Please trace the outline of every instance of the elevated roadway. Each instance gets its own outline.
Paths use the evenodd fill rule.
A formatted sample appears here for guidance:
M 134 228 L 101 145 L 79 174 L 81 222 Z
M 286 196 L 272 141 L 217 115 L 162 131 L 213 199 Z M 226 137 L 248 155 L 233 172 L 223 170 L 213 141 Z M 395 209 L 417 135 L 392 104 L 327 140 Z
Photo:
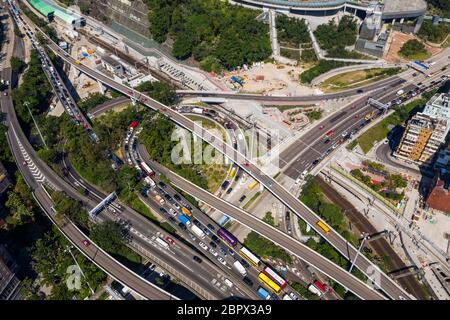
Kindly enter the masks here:
M 380 275 L 379 287 L 392 299 L 407 299 L 412 298 L 391 279 L 365 257 L 361 255 L 357 255 L 357 250 L 346 240 L 331 228 L 329 233 L 324 234 L 322 230 L 316 226 L 316 222 L 320 220 L 318 216 L 292 195 L 284 187 L 260 170 L 256 165 L 252 163 L 241 154 L 229 145 L 224 143 L 221 139 L 212 135 L 207 131 L 197 125 L 189 119 L 164 105 L 137 91 L 116 82 L 112 79 L 101 74 L 82 64 L 75 63 L 74 59 L 72 58 L 48 38 L 48 47 L 66 62 L 72 65 L 80 71 L 114 89 L 158 111 L 172 119 L 174 122 L 192 132 L 224 154 L 262 184 L 281 201 L 292 210 L 298 214 L 308 223 L 326 240 L 350 261 L 353 261 L 357 256 L 355 264 L 361 271 L 370 277 L 373 276 L 373 269 Z M 380 298 L 383 297 L 367 286 L 360 283 L 355 283 L 356 278 L 352 279 L 353 276 L 346 272 L 346 277 L 340 278 L 339 282 L 353 292 L 363 298 L 368 299 Z M 263 234 L 273 240 L 276 234 Z M 331 277 L 333 273 L 332 268 L 327 271 Z M 323 261 L 330 262 L 319 255 Z M 286 240 L 286 244 L 281 246 L 290 246 Z M 210 205 L 215 206 L 214 200 Z M 340 271 L 335 270 L 337 274 Z
M 34 197 L 44 211 L 51 220 L 73 245 L 89 259 L 101 269 L 119 282 L 129 287 L 147 299 L 163 300 L 172 299 L 179 299 L 144 279 L 120 263 L 93 243 L 87 247 L 83 245 L 81 241 L 88 238 L 69 221 L 64 221 L 60 222 L 55 220 L 55 212 L 53 208 L 53 203 L 48 193 L 44 188 L 43 182 L 54 187 L 52 184 L 48 184 L 48 181 L 39 179 L 42 173 L 40 164 L 41 160 L 37 158 L 35 153 L 25 136 L 20 126 L 14 110 L 13 103 L 10 94 L 10 88 L 4 90 L 8 93 L 6 96 L 2 94 L 0 99 L 1 109 L 6 115 L 7 133 L 8 141 L 18 167 L 27 183 L 30 187 Z M 2 78 L 10 81 L 11 77 L 11 68 L 6 68 L 2 70 Z

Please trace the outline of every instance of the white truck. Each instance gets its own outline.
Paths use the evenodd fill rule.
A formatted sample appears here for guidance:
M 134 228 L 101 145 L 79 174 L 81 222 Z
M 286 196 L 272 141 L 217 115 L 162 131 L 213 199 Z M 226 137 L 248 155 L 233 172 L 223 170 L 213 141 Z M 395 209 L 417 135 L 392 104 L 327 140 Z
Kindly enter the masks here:
M 322 294 L 322 292 L 316 287 L 312 284 L 308 287 L 308 289 L 311 293 L 315 294 L 320 297 Z
M 200 228 L 195 225 L 192 224 L 191 227 L 191 231 L 200 238 L 202 239 L 205 238 L 205 233 Z
M 155 241 L 162 247 L 165 249 L 168 249 L 169 248 L 169 244 L 165 241 L 159 237 L 156 237 Z
M 247 275 L 247 272 L 243 265 L 238 261 L 235 261 L 233 265 L 234 265 L 234 266 L 240 274 L 244 277 Z
M 404 90 L 402 89 L 398 91 L 397 90 L 397 94 L 396 92 L 397 96 L 402 96 L 400 95 L 404 94 Z
M 156 186 L 155 182 L 149 177 L 147 175 L 144 179 L 145 182 L 152 187 L 155 187 Z
M 204 111 L 202 108 L 198 108 L 194 107 L 193 109 L 192 107 L 192 112 L 198 114 L 203 114 L 203 110 Z

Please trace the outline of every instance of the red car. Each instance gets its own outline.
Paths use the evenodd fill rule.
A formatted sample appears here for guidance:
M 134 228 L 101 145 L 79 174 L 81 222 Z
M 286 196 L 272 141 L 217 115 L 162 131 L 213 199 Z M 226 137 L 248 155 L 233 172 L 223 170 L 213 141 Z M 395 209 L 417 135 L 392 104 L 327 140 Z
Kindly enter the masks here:
M 355 118 L 359 118 L 359 115 L 357 114 L 353 117 Z
M 247 162 L 246 162 L 243 164 L 247 167 L 250 167 L 250 164 Z
M 161 108 L 161 112 L 166 112 L 168 110 L 165 108 Z
M 175 245 L 175 241 L 171 238 L 169 236 L 165 236 L 164 238 L 169 244 L 174 245 Z
M 25 166 L 27 166 L 27 162 L 25 161 L 24 161 L 21 163 Z
M 85 239 L 81 241 L 82 243 L 85 247 L 89 247 L 90 243 L 87 239 Z
M 325 125 L 321 125 L 319 128 L 319 130 L 323 130 L 324 126 Z

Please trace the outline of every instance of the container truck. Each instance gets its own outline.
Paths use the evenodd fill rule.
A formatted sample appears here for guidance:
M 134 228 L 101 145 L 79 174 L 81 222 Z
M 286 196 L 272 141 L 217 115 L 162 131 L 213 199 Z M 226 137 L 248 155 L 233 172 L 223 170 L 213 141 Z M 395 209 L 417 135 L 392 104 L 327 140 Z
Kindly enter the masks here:
M 191 227 L 191 231 L 200 238 L 203 239 L 205 237 L 205 233 L 200 228 L 195 225 L 192 225 Z
M 270 293 L 262 287 L 261 288 L 260 286 L 256 292 L 258 296 L 265 300 L 269 300 L 270 298 Z
M 234 266 L 237 270 L 242 276 L 246 276 L 247 274 L 246 270 L 243 266 L 239 261 L 235 261 L 234 264 Z
M 182 225 L 188 226 L 190 225 L 190 221 L 188 217 L 184 215 L 179 215 L 178 220 L 182 223 L 184 224 Z

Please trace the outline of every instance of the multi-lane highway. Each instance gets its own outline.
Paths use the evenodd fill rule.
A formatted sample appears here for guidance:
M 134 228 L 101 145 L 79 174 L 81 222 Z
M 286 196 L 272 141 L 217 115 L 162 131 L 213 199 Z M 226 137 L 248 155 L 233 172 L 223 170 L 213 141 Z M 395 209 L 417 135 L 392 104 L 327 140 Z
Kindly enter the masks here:
M 271 96 L 267 95 L 237 93 L 210 91 L 199 91 L 177 90 L 178 94 L 183 97 L 209 97 L 242 100 L 255 100 L 261 102 L 269 102 L 273 103 L 278 102 L 306 102 L 310 103 L 315 102 L 333 99 L 339 99 L 357 95 L 385 87 L 400 82 L 402 74 L 393 76 L 383 81 L 376 82 L 365 86 L 336 93 L 317 95 L 287 96 L 275 95 Z
M 241 167 L 245 171 L 263 184 L 264 186 L 293 211 L 301 215 L 303 219 L 315 228 L 317 232 L 322 233 L 315 225 L 319 219 L 316 214 L 310 210 L 294 197 L 283 187 L 274 180 L 266 175 L 256 166 L 229 145 L 224 143 L 220 138 L 215 137 L 205 130 L 184 116 L 160 103 L 101 74 L 82 64 L 79 64 L 71 57 L 48 38 L 48 44 L 49 48 L 62 58 L 65 62 L 69 63 L 82 72 L 112 88 L 152 108 L 161 112 L 172 119 L 176 123 L 194 133 L 201 138 L 212 145 Z M 372 276 L 372 269 L 381 274 L 379 285 L 392 299 L 406 299 L 410 297 L 391 279 L 385 275 L 364 256 L 358 255 L 355 264 L 364 274 Z M 341 236 L 333 230 L 327 234 L 322 234 L 324 238 L 328 241 L 349 260 L 354 260 L 357 250 Z M 380 298 L 379 294 L 375 293 L 372 289 L 365 285 L 361 285 L 360 281 L 352 278 L 347 272 L 343 278 L 337 281 L 362 297 Z M 275 234 L 263 234 L 272 239 Z M 215 200 L 210 205 L 215 206 Z M 312 261 L 308 262 L 316 266 Z M 334 272 L 328 272 L 329 276 Z M 359 286 L 355 281 L 359 281 Z M 322 260 L 327 260 L 321 257 Z
M 76 67 L 77 69 L 95 79 L 133 98 L 135 98 L 140 102 L 162 112 L 178 124 L 193 132 L 222 152 L 228 157 L 239 165 L 245 171 L 259 181 L 272 193 L 287 206 L 292 210 L 298 214 L 349 260 L 353 260 L 357 255 L 356 266 L 367 275 L 372 275 L 372 270 L 376 270 L 380 277 L 378 285 L 387 295 L 393 299 L 406 299 L 411 298 L 395 282 L 385 275 L 365 257 L 357 254 L 357 250 L 352 246 L 342 237 L 333 230 L 327 233 L 316 227 L 316 223 L 319 219 L 315 214 L 294 197 L 283 187 L 275 181 L 263 173 L 259 168 L 230 146 L 197 126 L 190 120 L 176 112 L 140 93 L 127 87 L 117 83 L 113 80 L 79 63 L 76 63 L 68 54 L 64 52 L 54 43 L 49 39 L 48 46 L 65 61 Z M 362 297 L 367 296 L 375 297 L 373 291 L 368 295 L 368 286 L 359 287 L 347 272 L 346 277 L 339 282 Z M 383 84 L 396 82 L 396 79 L 385 81 Z M 273 234 L 264 234 L 273 240 Z M 216 205 L 216 200 L 211 203 Z
M 10 94 L 10 89 L 6 88 L 0 98 L 1 109 L 6 115 L 6 123 L 8 128 L 7 135 L 11 150 L 17 163 L 18 167 L 27 183 L 30 187 L 36 200 L 49 217 L 58 227 L 74 246 L 100 268 L 115 279 L 131 288 L 144 297 L 150 299 L 178 299 L 155 285 L 150 283 L 118 262 L 109 255 L 103 251 L 93 243 L 87 247 L 82 244 L 82 240 L 87 239 L 85 235 L 70 222 L 58 223 L 54 218 L 53 204 L 49 195 L 45 190 L 43 184 L 44 183 L 54 187 L 53 184 L 48 182 L 45 176 L 45 172 L 42 168 L 48 168 L 37 156 L 34 150 L 28 141 L 21 128 L 15 113 L 14 106 Z M 4 68 L 2 71 L 2 79 L 11 80 L 11 68 Z

